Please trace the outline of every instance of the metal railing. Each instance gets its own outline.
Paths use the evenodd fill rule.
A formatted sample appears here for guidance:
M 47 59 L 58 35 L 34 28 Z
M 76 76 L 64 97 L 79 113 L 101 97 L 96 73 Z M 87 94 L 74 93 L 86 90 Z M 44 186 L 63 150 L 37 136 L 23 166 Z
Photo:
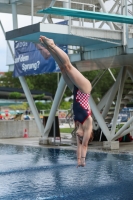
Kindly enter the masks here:
M 73 6 L 73 5 L 76 5 L 77 4 L 76 8 L 77 7 L 77 9 L 82 10 L 91 10 L 86 8 L 93 8 L 91 9 L 94 13 L 97 7 L 98 8 L 100 7 L 98 6 L 93 4 L 87 3 L 77 2 L 66 0 L 68 1 L 61 0 L 57 0 L 57 1 L 66 3 L 70 4 L 71 9 Z M 77 24 L 81 27 L 85 26 L 84 25 L 84 18 L 79 18 L 79 24 Z M 95 28 L 95 19 L 92 20 L 93 24 L 93 28 Z M 71 16 L 71 21 L 73 19 Z M 76 6 L 73 7 L 75 8 L 75 7 Z

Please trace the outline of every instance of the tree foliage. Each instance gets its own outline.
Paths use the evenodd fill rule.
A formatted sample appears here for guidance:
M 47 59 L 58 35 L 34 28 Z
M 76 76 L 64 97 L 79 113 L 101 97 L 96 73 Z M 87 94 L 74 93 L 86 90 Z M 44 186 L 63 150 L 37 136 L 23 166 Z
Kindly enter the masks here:
M 107 70 L 104 75 L 98 82 L 95 86 L 96 87 L 93 87 L 92 91 L 92 95 L 96 103 L 98 102 L 98 98 L 100 98 L 101 99 L 106 93 L 114 83 L 114 80 L 110 74 L 108 70 Z M 117 78 L 119 70 L 121 69 L 118 68 L 114 68 L 116 69 L 111 69 L 112 72 L 115 78 Z
M 9 98 L 12 99 L 20 99 L 21 95 L 21 93 L 17 92 L 12 92 L 9 94 Z
M 42 90 L 43 91 L 42 94 L 46 91 L 52 93 L 54 97 L 57 87 L 57 74 L 55 73 L 51 73 L 53 74 L 40 74 L 42 75 L 29 76 L 25 77 L 27 83 L 30 89 L 38 90 Z M 107 70 L 105 74 L 103 76 L 93 88 L 91 93 L 93 97 L 96 102 L 98 101 L 98 98 L 102 98 L 102 97 L 108 90 L 112 85 L 114 82 L 114 81 L 110 74 L 108 70 Z M 6 76 L 0 77 L 0 86 L 7 87 L 21 88 L 22 87 L 18 78 L 14 78 L 12 75 L 12 72 L 6 72 L 5 75 Z M 100 76 L 99 73 L 101 73 L 105 70 L 96 70 L 92 71 L 84 72 L 82 74 L 88 79 L 89 79 L 92 83 L 95 78 Z M 112 72 L 116 79 L 119 71 L 119 68 L 114 68 L 116 69 L 111 69 Z M 72 94 L 68 87 L 67 88 L 64 95 L 64 97 L 67 97 L 72 95 Z
M 63 110 L 67 110 L 71 108 L 71 104 L 73 103 L 69 102 L 62 101 L 59 108 Z
M 37 95 L 32 98 L 35 100 L 40 100 L 44 99 L 45 94 L 40 94 L 42 95 Z
M 39 101 L 40 102 L 37 102 L 35 103 L 38 111 L 41 110 L 50 110 L 52 105 L 52 102 L 49 102 L 43 103 Z
M 7 72 L 3 75 L 5 76 L 0 77 L 0 87 L 8 87 L 17 88 L 21 88 L 21 86 L 20 82 L 18 78 L 14 78 L 12 75 L 12 72 Z

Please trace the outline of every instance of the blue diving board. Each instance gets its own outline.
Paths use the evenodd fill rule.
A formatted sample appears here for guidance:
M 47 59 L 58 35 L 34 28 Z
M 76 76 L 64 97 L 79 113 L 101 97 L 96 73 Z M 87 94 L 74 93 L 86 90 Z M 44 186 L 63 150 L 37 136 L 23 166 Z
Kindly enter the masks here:
M 120 23 L 133 24 L 133 17 L 130 16 L 120 15 L 106 13 L 96 12 L 88 11 L 73 9 L 62 8 L 56 7 L 48 7 L 50 8 L 43 9 L 38 11 L 37 13 L 45 13 L 50 14 L 63 16 L 67 16 L 81 18 L 94 19 L 102 21 L 107 21 L 116 22 Z

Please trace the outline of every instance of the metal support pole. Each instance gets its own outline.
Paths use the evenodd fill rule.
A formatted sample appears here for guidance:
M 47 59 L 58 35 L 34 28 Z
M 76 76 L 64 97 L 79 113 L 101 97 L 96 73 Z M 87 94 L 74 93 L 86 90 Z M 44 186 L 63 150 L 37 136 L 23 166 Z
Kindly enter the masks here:
M 116 81 L 113 86 L 112 91 L 108 97 L 106 106 L 105 107 L 102 114 L 103 118 L 105 118 L 111 105 L 114 98 L 119 87 L 119 83 L 121 79 L 123 69 L 121 69 L 117 78 Z
M 44 130 L 44 136 L 47 137 L 48 137 L 49 132 L 51 128 L 52 124 L 54 120 L 55 115 L 58 107 L 59 107 L 62 97 L 66 88 L 66 84 L 62 76 L 58 85 L 58 86 L 54 99 L 50 112 L 47 122 L 47 123 Z
M 100 112 L 101 108 L 102 110 L 105 105 L 106 105 L 108 97 L 112 92 L 113 88 L 112 86 L 103 97 L 97 106 L 97 107 Z
M 126 24 L 123 24 L 123 29 L 122 38 L 122 42 L 124 50 L 125 53 L 126 51 L 126 47 L 127 43 L 126 36 Z M 124 15 L 125 13 L 125 8 L 124 10 L 125 6 L 125 0 L 121 0 L 121 15 Z
M 53 123 L 56 112 L 59 106 L 61 101 L 66 88 L 66 83 L 63 78 L 63 76 L 61 76 L 60 81 L 58 85 L 58 86 L 54 99 L 50 112 L 46 125 L 44 131 L 44 139 L 47 138 L 51 128 L 52 124 Z M 69 6 L 67 1 L 67 3 L 65 2 L 63 2 L 63 7 L 67 7 Z M 65 19 L 68 19 L 68 17 L 65 17 Z M 69 3 L 70 5 L 70 0 Z M 70 24 L 69 25 L 70 27 Z
M 34 12 L 34 0 L 31 0 L 31 24 L 33 24 L 33 20 Z
M 119 130 L 116 134 L 112 136 L 112 140 L 116 140 L 117 138 L 121 136 L 121 134 L 123 134 L 126 128 L 130 126 L 130 125 L 133 121 L 133 117 L 132 117 L 127 121 L 126 125 L 125 123 L 124 126 L 120 129 Z
M 128 41 L 127 43 L 129 37 L 128 32 L 128 24 L 126 24 L 126 45 L 128 45 Z M 125 15 L 127 16 L 128 15 L 128 11 L 127 0 L 125 0 Z M 129 46 L 126 46 L 126 50 L 128 47 Z
M 117 0 L 114 4 L 110 11 L 108 12 L 111 13 L 112 13 L 115 8 L 119 2 L 119 0 Z M 105 22 L 102 22 L 99 27 L 100 28 L 102 28 Z
M 95 28 L 95 19 L 93 19 L 93 28 Z M 95 4 L 93 7 L 93 12 L 95 12 Z
M 36 123 L 41 134 L 43 134 L 44 130 L 44 128 L 40 118 L 35 104 L 30 91 L 26 82 L 25 78 L 23 77 L 19 77 L 19 79 L 21 83 L 23 89 L 28 102 L 30 107 L 35 119 Z
M 99 75 L 97 80 L 96 81 L 95 83 L 94 81 L 94 85 L 92 81 L 92 86 L 93 90 L 94 88 L 99 81 L 99 79 L 100 81 L 103 75 L 104 75 L 107 70 L 104 70 L 102 74 L 101 72 L 101 75 Z
M 53 7 L 56 1 L 57 0 L 52 0 L 49 6 L 49 7 Z M 47 18 L 49 14 L 45 14 L 42 20 L 43 24 Z
M 101 5 L 102 9 L 106 14 L 107 12 L 107 11 L 104 4 L 103 0 L 98 0 L 100 5 Z M 115 30 L 112 22 L 108 22 L 109 25 L 112 30 Z
M 116 80 L 111 70 L 108 68 L 108 70 L 112 77 L 115 82 Z
M 89 100 L 91 108 L 96 120 L 97 120 L 98 124 L 100 127 L 102 131 L 106 137 L 109 142 L 111 140 L 110 133 L 106 124 L 102 116 L 97 108 L 97 107 L 92 97 L 93 96 L 90 96 L 90 100 Z
M 32 112 L 35 118 L 35 120 L 37 124 L 39 130 L 42 135 L 43 133 L 44 128 L 42 123 L 41 122 L 38 112 L 33 99 L 27 84 L 24 77 L 19 77 L 19 79 L 25 94 L 28 102 L 30 106 Z M 13 24 L 13 28 L 16 29 L 18 28 L 17 13 L 16 4 L 14 3 L 12 3 L 12 8 Z
M 131 126 L 131 127 L 122 132 L 123 133 L 119 135 L 121 136 L 117 136 L 115 139 L 115 140 L 119 138 L 120 137 L 122 137 L 133 131 L 133 126 Z
M 17 13 L 16 3 L 12 3 L 12 10 L 13 24 L 13 29 L 17 29 L 18 27 Z
M 9 41 L 7 39 L 6 41 L 8 46 L 13 59 L 14 59 L 14 54 L 11 46 Z M 0 25 L 3 33 L 5 37 L 5 31 L 1 21 L 0 20 Z
M 71 34 L 71 17 L 69 17 L 69 33 L 67 34 Z M 69 4 L 68 7 L 71 8 L 71 0 L 69 0 Z M 69 45 L 69 47 L 70 47 L 70 46 Z M 69 51 L 69 53 L 70 53 L 70 52 Z
M 82 28 L 84 25 L 84 18 L 82 18 Z M 84 4 L 82 4 L 82 10 L 84 10 Z
M 68 34 L 71 34 L 71 17 L 65 16 L 64 18 L 66 21 L 67 19 L 69 23 L 68 26 Z M 63 8 L 71 8 L 71 0 L 66 1 L 68 2 L 63 2 Z M 68 54 L 74 53 L 73 52 L 73 50 L 68 50 Z M 72 45 L 71 47 L 69 44 L 68 49 L 72 49 Z
M 124 86 L 126 75 L 126 68 L 124 67 L 120 83 L 119 85 L 119 89 L 117 97 L 117 101 L 116 102 L 114 115 L 112 124 L 113 124 L 111 131 L 111 135 L 114 135 L 115 133 L 115 132 L 117 121 L 118 116 L 120 107 L 121 100 Z
M 79 27 L 81 27 L 81 18 L 79 18 Z
M 133 82 L 133 71 L 131 67 L 128 67 L 128 71 L 127 69 L 129 75 Z
M 48 23 L 53 24 L 53 20 L 52 20 L 51 16 L 48 15 L 47 17 Z

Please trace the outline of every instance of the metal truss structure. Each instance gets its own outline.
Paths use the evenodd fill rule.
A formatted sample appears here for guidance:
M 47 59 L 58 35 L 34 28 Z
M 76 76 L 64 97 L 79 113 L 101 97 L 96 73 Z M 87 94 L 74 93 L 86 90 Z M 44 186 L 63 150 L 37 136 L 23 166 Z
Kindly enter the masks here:
M 117 119 L 120 109 L 126 105 L 133 97 L 132 85 L 133 79 L 133 25 L 114 21 L 103 21 L 96 19 L 92 19 L 76 17 L 63 17 L 57 14 L 59 13 L 47 14 L 49 13 L 41 14 L 37 13 L 38 10 L 45 9 L 48 7 L 57 7 L 71 9 L 71 8 L 85 11 L 106 13 L 106 17 L 111 14 L 114 15 L 130 16 L 130 20 L 133 13 L 133 0 L 114 0 L 114 2 L 108 13 L 105 6 L 106 0 L 82 0 L 82 2 L 79 0 L 40 0 L 36 1 L 30 0 L 0 0 L 0 12 L 12 13 L 13 17 L 13 26 L 15 30 L 6 33 L 6 40 L 28 41 L 37 42 L 40 35 L 44 35 L 53 38 L 57 44 L 61 44 L 62 41 L 70 47 L 69 56 L 71 61 L 77 68 L 80 72 L 101 69 L 109 70 L 110 73 L 114 80 L 114 84 L 112 86 L 101 100 L 97 106 L 91 95 L 90 104 L 92 109 L 94 122 L 94 127 L 96 130 L 99 126 L 109 142 L 113 141 L 125 135 L 133 130 L 133 126 L 130 126 L 133 121 L 133 117 L 130 118 L 118 132 L 116 132 Z M 64 79 L 61 77 L 47 123 L 44 129 L 39 118 L 38 113 L 33 100 L 31 94 L 24 77 L 19 77 L 22 86 L 39 129 L 44 139 L 47 139 L 50 130 L 57 110 L 65 90 L 66 86 Z M 30 26 L 18 29 L 17 14 L 31 15 L 31 25 Z M 67 19 L 69 22 L 69 26 L 53 24 L 53 18 L 62 19 Z M 119 67 L 121 68 L 117 78 L 115 79 L 110 68 Z M 33 24 L 33 15 L 42 16 L 42 21 L 37 24 Z M 92 84 L 93 88 L 104 74 L 99 75 L 101 76 L 96 77 Z M 113 125 L 110 131 L 108 128 L 106 122 L 110 122 L 113 118 Z M 81 49 L 74 54 L 73 46 Z M 104 23 L 108 25 L 109 29 L 104 29 L 103 27 Z M 87 23 L 91 24 L 91 28 L 87 26 Z M 46 18 L 50 24 L 45 23 Z M 115 102 L 115 106 L 113 106 L 113 102 Z

